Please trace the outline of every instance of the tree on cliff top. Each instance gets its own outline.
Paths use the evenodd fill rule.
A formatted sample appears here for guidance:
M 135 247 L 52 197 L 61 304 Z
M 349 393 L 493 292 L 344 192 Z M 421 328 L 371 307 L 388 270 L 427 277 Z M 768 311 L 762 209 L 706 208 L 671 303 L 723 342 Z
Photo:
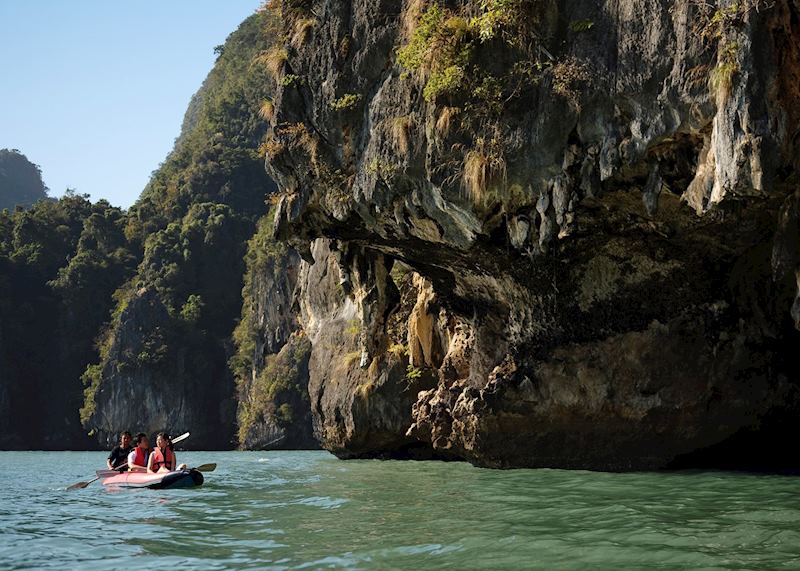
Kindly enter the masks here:
M 26 156 L 16 149 L 0 149 L 0 209 L 12 209 L 19 205 L 27 208 L 40 200 L 47 198 L 48 189 L 43 182 L 40 167 L 29 161 Z

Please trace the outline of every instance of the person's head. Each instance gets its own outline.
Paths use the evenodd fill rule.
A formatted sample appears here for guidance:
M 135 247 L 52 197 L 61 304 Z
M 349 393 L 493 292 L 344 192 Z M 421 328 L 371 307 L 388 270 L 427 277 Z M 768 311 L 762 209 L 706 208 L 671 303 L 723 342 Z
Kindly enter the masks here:
M 149 443 L 148 438 L 146 434 L 141 432 L 136 435 L 135 443 L 136 441 L 136 446 L 141 448 L 145 448 L 145 449 L 149 447 Z
M 171 446 L 171 438 L 169 434 L 165 432 L 160 432 L 157 436 L 156 444 L 159 448 L 163 449 Z
M 129 447 L 132 439 L 132 435 L 129 431 L 125 431 L 120 434 L 120 444 L 122 448 L 126 448 Z

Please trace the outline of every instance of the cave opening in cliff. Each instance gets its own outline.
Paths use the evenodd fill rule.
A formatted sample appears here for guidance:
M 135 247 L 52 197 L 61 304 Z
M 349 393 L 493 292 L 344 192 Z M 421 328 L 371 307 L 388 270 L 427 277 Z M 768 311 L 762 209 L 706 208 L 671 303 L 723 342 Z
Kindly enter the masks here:
M 664 188 L 674 195 L 681 196 L 689 186 L 696 174 L 699 157 L 704 145 L 704 139 L 708 134 L 703 135 L 706 131 L 710 133 L 710 124 L 702 132 L 679 132 L 664 140 L 654 145 L 647 151 L 646 161 L 657 164 L 659 173 L 664 183 Z
M 800 422 L 797 417 L 788 407 L 771 413 L 765 417 L 755 426 L 741 429 L 723 441 L 679 456 L 666 466 L 665 470 L 688 470 L 695 469 L 743 471 L 782 474 L 800 474 L 800 464 L 792 450 L 796 449 L 800 433 Z

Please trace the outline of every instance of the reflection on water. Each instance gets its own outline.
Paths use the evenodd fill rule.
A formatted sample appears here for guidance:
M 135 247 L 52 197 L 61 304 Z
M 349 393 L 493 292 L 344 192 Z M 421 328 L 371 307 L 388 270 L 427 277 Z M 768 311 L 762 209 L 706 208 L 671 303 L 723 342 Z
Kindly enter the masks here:
M 106 568 L 140 564 L 150 567 L 315 569 L 325 567 L 363 569 L 489 569 L 540 568 L 544 569 L 631 568 L 741 569 L 800 568 L 800 481 L 790 477 L 720 473 L 612 474 L 542 470 L 491 471 L 458 463 L 355 461 L 342 462 L 323 452 L 180 453 L 181 460 L 193 464 L 216 462 L 218 466 L 201 488 L 184 490 L 126 490 L 110 494 L 97 483 L 84 490 L 66 492 L 63 487 L 91 475 L 105 460 L 101 453 L 0 452 L 0 568 Z

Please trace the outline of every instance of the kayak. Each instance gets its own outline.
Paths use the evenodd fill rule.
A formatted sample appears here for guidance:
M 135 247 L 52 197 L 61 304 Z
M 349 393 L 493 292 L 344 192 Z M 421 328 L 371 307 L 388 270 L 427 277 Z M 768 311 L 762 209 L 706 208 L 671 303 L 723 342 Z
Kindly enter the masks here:
M 108 487 L 161 489 L 172 488 L 181 488 L 199 486 L 203 484 L 204 480 L 203 474 L 199 471 L 194 469 L 186 469 L 168 472 L 156 473 L 134 472 L 124 472 L 108 477 L 106 475 L 107 471 L 100 470 L 96 473 L 101 479 L 103 485 Z
M 98 471 L 98 475 L 102 478 L 102 485 L 110 487 L 133 488 L 145 488 L 158 489 L 192 487 L 202 485 L 204 478 L 202 473 L 193 469 L 188 469 L 168 472 L 156 473 L 134 472 L 124 472 L 108 477 L 103 477 L 105 471 Z

